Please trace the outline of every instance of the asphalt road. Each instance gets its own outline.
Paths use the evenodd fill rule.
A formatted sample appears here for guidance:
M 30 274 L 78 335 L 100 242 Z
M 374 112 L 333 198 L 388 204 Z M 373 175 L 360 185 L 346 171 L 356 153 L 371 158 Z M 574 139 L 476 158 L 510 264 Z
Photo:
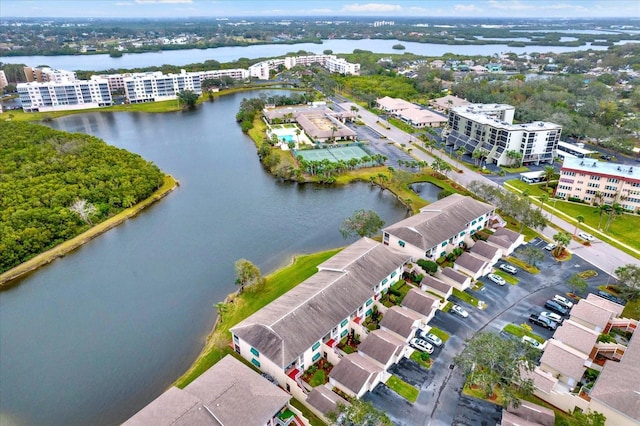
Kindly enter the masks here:
M 548 251 L 541 249 L 547 244 L 543 240 L 535 239 L 528 243 L 540 248 L 546 256 L 537 266 L 545 272 L 533 275 L 519 269 L 516 275 L 519 284 L 499 286 L 484 277 L 480 280 L 484 285 L 480 291 L 469 291 L 473 296 L 487 303 L 485 309 L 481 310 L 454 298 L 449 299 L 464 307 L 469 313 L 468 319 L 454 314 L 438 311 L 429 324 L 450 334 L 450 339 L 432 355 L 434 363 L 428 371 L 410 360 L 404 360 L 390 371 L 420 389 L 418 400 L 412 405 L 398 396 L 382 383 L 363 398 L 386 412 L 396 425 L 423 425 L 427 426 L 495 424 L 499 413 L 494 405 L 461 395 L 463 380 L 462 374 L 453 364 L 453 357 L 462 351 L 466 341 L 478 332 L 487 331 L 500 333 L 504 326 L 511 323 L 519 325 L 527 322 L 529 314 L 544 311 L 544 302 L 557 294 L 564 295 L 569 290 L 565 283 L 574 273 L 589 269 L 595 269 L 599 276 L 587 280 L 590 292 L 595 292 L 598 286 L 611 281 L 610 277 L 602 270 L 589 264 L 579 257 L 572 257 L 569 261 L 558 263 Z M 533 331 L 547 340 L 554 332 L 532 324 Z M 516 251 L 517 257 L 523 247 Z

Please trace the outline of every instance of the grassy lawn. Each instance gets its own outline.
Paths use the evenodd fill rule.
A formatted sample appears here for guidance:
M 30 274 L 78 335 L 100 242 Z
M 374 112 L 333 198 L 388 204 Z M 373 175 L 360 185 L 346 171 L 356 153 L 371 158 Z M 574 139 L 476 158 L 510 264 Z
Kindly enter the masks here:
M 547 191 L 544 187 L 544 183 L 538 184 L 529 184 L 519 179 L 514 179 L 504 182 L 522 191 L 528 191 L 530 196 L 539 197 L 545 194 L 552 196 L 552 192 Z
M 519 279 L 512 275 L 501 270 L 497 270 L 493 273 L 500 276 L 505 279 L 506 282 L 512 285 L 514 285 L 518 284 L 519 280 Z
M 440 338 L 443 342 L 446 342 L 450 337 L 450 335 L 446 332 L 436 327 L 430 327 L 432 328 L 428 331 L 431 333 L 435 335 Z
M 512 167 L 514 168 L 508 167 L 502 167 L 503 170 L 507 173 L 523 173 L 528 172 L 531 170 L 527 167 L 523 166 L 519 167 Z
M 309 386 L 316 387 L 322 385 L 327 382 L 326 377 L 325 371 L 323 370 L 318 370 L 313 376 L 309 382 Z
M 628 301 L 622 313 L 622 317 L 630 318 L 633 319 L 640 320 L 640 298 Z
M 478 299 L 475 298 L 468 293 L 463 291 L 461 291 L 455 288 L 453 288 L 453 296 L 454 296 L 472 305 L 477 307 L 478 305 Z
M 398 394 L 407 400 L 412 403 L 416 401 L 419 394 L 419 390 L 404 381 L 396 376 L 392 376 L 387 380 L 386 385 Z
M 173 384 L 179 388 L 183 388 L 201 374 L 221 359 L 228 353 L 233 352 L 230 346 L 231 340 L 229 329 L 258 310 L 274 300 L 317 272 L 317 266 L 337 253 L 342 249 L 335 249 L 324 252 L 297 257 L 294 263 L 267 276 L 265 285 L 259 288 L 247 288 L 243 294 L 231 296 L 233 303 L 223 303 L 221 317 L 215 330 L 211 333 L 201 354 L 187 372 Z
M 514 324 L 507 324 L 502 331 L 509 333 L 516 336 L 516 337 L 521 338 L 526 335 L 535 339 L 541 343 L 546 342 L 544 338 L 528 330 L 521 326 Z
M 540 270 L 536 267 L 535 267 L 520 259 L 516 258 L 512 256 L 509 256 L 505 258 L 511 263 L 520 268 L 532 274 L 536 274 L 540 273 Z
M 415 351 L 410 355 L 410 359 L 414 361 L 425 368 L 428 369 L 431 367 L 432 363 L 432 359 L 430 357 L 427 361 L 423 361 L 421 357 L 422 353 L 418 351 Z
M 444 312 L 449 312 L 453 305 L 453 302 L 450 301 L 449 300 L 441 310 Z

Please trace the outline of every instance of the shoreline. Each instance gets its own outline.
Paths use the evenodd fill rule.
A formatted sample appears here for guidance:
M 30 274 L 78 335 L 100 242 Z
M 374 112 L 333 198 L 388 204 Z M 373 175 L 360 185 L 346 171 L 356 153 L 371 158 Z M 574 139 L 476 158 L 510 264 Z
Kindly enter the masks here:
M 163 185 L 159 188 L 149 197 L 137 204 L 120 212 L 116 215 L 102 222 L 97 224 L 86 231 L 24 262 L 5 272 L 0 275 L 0 291 L 4 289 L 19 284 L 14 282 L 16 279 L 36 270 L 41 267 L 77 249 L 86 243 L 135 216 L 143 210 L 159 201 L 175 190 L 181 184 L 171 175 L 165 174 Z

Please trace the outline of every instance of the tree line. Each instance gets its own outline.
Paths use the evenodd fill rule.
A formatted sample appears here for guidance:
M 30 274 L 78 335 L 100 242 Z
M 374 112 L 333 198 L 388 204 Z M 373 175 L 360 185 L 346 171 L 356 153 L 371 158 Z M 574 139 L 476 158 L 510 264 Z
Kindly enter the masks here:
M 0 272 L 5 271 L 54 246 L 79 234 L 97 223 L 150 196 L 163 182 L 164 175 L 159 168 L 138 155 L 109 145 L 97 138 L 79 133 L 69 133 L 30 123 L 0 121 Z

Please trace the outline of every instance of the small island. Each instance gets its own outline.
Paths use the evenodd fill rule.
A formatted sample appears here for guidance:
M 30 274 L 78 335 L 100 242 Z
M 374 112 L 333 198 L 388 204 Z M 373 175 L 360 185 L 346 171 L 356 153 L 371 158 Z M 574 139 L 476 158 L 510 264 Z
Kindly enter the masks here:
M 405 46 L 401 44 L 396 44 L 392 46 L 392 49 L 397 50 L 405 50 Z

